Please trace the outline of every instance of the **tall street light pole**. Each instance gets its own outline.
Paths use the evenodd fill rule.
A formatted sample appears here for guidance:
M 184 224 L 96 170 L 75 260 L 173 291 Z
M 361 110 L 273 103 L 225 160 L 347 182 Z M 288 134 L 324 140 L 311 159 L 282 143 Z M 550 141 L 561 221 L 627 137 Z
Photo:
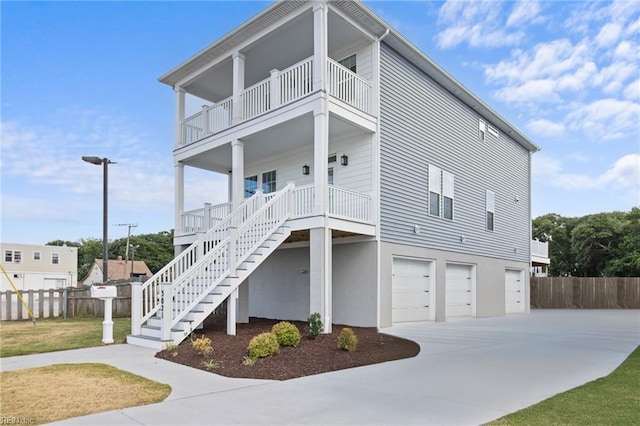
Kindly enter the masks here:
M 106 158 L 101 158 L 93 156 L 83 156 L 82 160 L 88 163 L 96 165 L 103 165 L 103 283 L 108 283 L 108 164 L 117 164 Z

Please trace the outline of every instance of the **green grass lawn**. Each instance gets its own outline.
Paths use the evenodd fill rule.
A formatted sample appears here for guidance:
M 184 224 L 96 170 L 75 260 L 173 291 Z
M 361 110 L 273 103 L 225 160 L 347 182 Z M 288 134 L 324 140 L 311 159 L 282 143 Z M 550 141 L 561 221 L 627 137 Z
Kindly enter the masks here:
M 103 345 L 102 341 L 102 324 L 103 318 L 79 318 L 77 319 L 42 319 L 37 321 L 35 327 L 30 320 L 24 321 L 4 321 L 0 323 L 0 357 L 5 357 L 91 347 Z M 114 318 L 113 338 L 115 343 L 123 343 L 131 328 L 129 318 Z
M 640 346 L 613 372 L 609 376 L 595 380 L 584 385 L 560 394 L 527 408 L 506 416 L 488 424 L 496 425 L 640 425 Z

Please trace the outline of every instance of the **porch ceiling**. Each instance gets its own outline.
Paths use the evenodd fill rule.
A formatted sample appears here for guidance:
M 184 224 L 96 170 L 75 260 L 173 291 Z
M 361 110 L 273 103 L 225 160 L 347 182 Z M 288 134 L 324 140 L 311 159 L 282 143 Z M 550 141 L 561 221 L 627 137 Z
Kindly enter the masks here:
M 245 164 L 256 162 L 262 159 L 279 155 L 307 146 L 312 147 L 314 136 L 314 124 L 312 115 L 308 114 L 242 138 L 245 144 L 244 150 Z M 232 169 L 232 151 L 230 142 L 183 161 L 185 165 L 226 174 Z M 330 115 L 329 124 L 329 138 L 354 136 L 365 131 L 335 116 Z
M 313 56 L 313 15 L 310 8 L 297 17 L 241 50 L 245 58 L 245 89 L 269 77 L 270 71 L 274 69 L 283 70 L 296 63 Z M 230 51 L 228 57 L 201 74 L 195 79 L 184 85 L 184 89 L 189 93 L 214 103 L 232 97 L 233 63 Z M 339 54 L 346 48 L 364 43 L 368 40 L 363 34 L 334 12 L 330 10 L 328 24 L 328 54 L 332 58 L 334 53 Z M 339 60 L 343 58 L 339 57 L 334 59 Z

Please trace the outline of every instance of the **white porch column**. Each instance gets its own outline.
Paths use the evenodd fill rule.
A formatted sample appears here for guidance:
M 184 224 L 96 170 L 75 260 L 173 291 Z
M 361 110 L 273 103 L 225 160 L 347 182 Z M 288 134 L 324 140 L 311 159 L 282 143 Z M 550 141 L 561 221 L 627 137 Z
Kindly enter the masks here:
M 323 333 L 330 333 L 332 328 L 332 244 L 331 229 L 326 228 L 314 228 L 310 230 L 310 314 L 316 312 L 320 313 L 324 326 Z
M 176 148 L 182 146 L 182 122 L 185 117 L 185 90 L 179 87 L 174 89 L 176 96 L 176 118 L 175 116 L 176 133 L 175 138 Z
M 174 232 L 176 236 L 183 234 L 182 215 L 184 212 L 184 201 L 185 197 L 184 192 L 184 165 L 180 163 L 176 163 L 174 166 L 174 203 L 175 223 Z
M 326 102 L 322 101 L 322 111 L 316 112 L 314 116 L 314 165 L 313 169 L 314 183 L 314 204 L 313 213 L 316 215 L 325 215 L 327 211 L 328 187 L 328 173 L 327 169 L 328 149 L 328 136 L 329 132 L 328 125 L 328 115 L 326 111 Z
M 238 294 L 238 290 L 237 288 L 231 292 L 227 299 L 227 335 L 236 335 L 236 318 Z
M 249 277 L 238 287 L 238 297 L 236 319 L 237 323 L 249 323 Z
M 328 55 L 327 6 L 325 0 L 315 1 L 313 8 L 313 24 L 314 52 L 313 75 L 314 77 L 313 88 L 314 92 L 320 90 L 324 91 L 326 87 L 327 61 Z
M 232 172 L 231 176 L 232 182 L 232 191 L 231 195 L 232 205 L 232 209 L 238 208 L 244 197 L 244 142 L 236 139 L 232 141 Z
M 245 56 L 239 52 L 234 52 L 233 57 L 233 109 L 232 124 L 236 124 L 242 121 L 243 118 L 242 113 L 242 108 L 241 93 L 244 89 L 245 71 Z

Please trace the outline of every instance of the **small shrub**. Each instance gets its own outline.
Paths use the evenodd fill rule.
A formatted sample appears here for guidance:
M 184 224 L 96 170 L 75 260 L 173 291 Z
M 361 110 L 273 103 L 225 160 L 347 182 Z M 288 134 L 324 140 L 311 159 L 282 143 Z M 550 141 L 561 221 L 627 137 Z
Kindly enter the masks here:
M 245 356 L 244 355 L 242 364 L 247 366 L 251 366 L 255 364 L 257 360 L 257 358 L 253 358 L 249 356 Z
M 203 367 L 204 365 L 207 370 L 217 369 L 219 366 L 219 365 L 216 361 L 212 360 L 207 360 L 209 361 L 203 361 Z
M 172 356 L 175 357 L 178 355 L 178 350 L 179 346 L 174 343 L 167 343 L 164 349 L 171 353 Z
M 323 323 L 322 323 L 320 314 L 316 312 L 312 314 L 308 317 L 308 325 L 306 328 L 307 333 L 310 338 L 315 339 L 319 335 L 323 328 Z
M 258 335 L 252 338 L 247 348 L 249 357 L 254 358 L 260 358 L 269 356 L 277 354 L 279 351 L 279 345 L 278 340 L 275 334 L 270 332 L 266 332 Z
M 300 333 L 297 327 L 293 324 L 289 322 L 281 322 L 276 324 L 272 327 L 272 331 L 276 336 L 279 344 L 283 346 L 291 346 L 296 347 L 300 340 Z
M 357 341 L 357 337 L 351 328 L 343 328 L 338 338 L 338 348 L 346 350 L 353 353 L 356 349 L 358 340 Z
M 203 356 L 207 355 L 213 351 L 211 344 L 211 339 L 204 336 L 202 336 L 192 341 L 192 346 L 194 350 Z

